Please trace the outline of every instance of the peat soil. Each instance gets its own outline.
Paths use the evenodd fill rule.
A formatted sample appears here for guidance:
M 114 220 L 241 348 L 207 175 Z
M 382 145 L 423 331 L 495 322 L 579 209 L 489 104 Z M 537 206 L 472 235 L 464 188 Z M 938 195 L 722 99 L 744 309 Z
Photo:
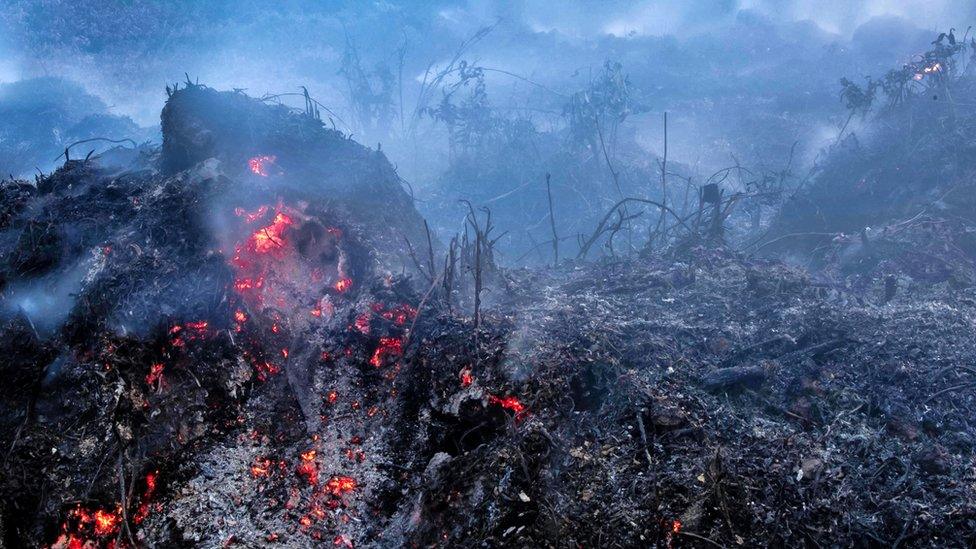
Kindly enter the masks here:
M 113 168 L 98 158 L 75 160 L 33 183 L 4 181 L 0 214 L 4 316 L 0 337 L 0 452 L 0 533 L 6 546 L 101 547 L 171 546 L 239 547 L 499 547 L 968 546 L 976 537 L 976 472 L 973 420 L 976 403 L 976 294 L 971 257 L 939 236 L 960 231 L 931 218 L 865 243 L 839 243 L 836 262 L 814 273 L 779 261 L 746 257 L 719 246 L 683 248 L 677 256 L 561 265 L 555 269 L 496 271 L 480 318 L 471 315 L 468 283 L 442 289 L 424 277 L 414 247 L 425 239 L 418 217 L 385 158 L 320 125 L 243 96 L 192 87 L 170 98 L 168 145 Z M 222 123 L 236 117 L 251 130 L 246 139 Z M 254 137 L 254 120 L 271 129 Z M 339 160 L 319 166 L 318 155 Z

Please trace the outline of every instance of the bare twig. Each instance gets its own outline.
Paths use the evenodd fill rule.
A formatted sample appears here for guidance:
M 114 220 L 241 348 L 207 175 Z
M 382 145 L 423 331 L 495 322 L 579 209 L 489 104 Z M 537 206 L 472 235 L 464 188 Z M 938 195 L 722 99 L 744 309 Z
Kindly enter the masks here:
M 62 157 L 66 157 L 66 161 L 70 160 L 69 156 L 69 152 L 72 147 L 89 142 L 102 141 L 116 144 L 125 143 L 131 144 L 134 149 L 138 147 L 137 143 L 133 140 L 127 138 L 119 140 L 115 140 L 99 137 L 82 140 L 69 144 L 65 149 L 63 153 L 54 159 L 55 162 Z M 89 152 L 89 157 L 92 155 Z
M 553 236 L 552 245 L 553 245 L 554 261 L 554 265 L 558 265 L 559 258 L 558 245 L 559 239 L 554 218 L 554 212 L 550 181 L 551 177 L 551 173 L 546 173 L 546 185 L 548 200 L 550 224 Z
M 588 240 L 584 242 L 577 256 L 577 260 L 584 258 L 592 246 L 606 230 L 607 224 L 616 210 L 628 202 L 635 202 L 648 204 L 656 206 L 671 214 L 687 231 L 693 232 L 691 228 L 669 207 L 656 201 L 633 197 L 628 197 L 619 201 L 612 207 L 601 221 L 597 228 Z
M 719 548 L 724 549 L 725 546 L 711 539 L 701 535 L 690 532 L 684 531 L 677 532 L 678 535 L 690 537 L 707 543 L 715 547 Z

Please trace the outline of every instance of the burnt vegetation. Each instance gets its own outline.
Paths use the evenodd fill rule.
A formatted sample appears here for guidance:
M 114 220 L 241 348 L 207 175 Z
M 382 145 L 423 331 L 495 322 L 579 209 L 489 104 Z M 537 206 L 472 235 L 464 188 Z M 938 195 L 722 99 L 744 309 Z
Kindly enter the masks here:
M 467 59 L 467 50 L 493 30 L 476 31 L 444 65 L 427 69 L 414 108 L 403 108 L 403 47 L 387 62 L 368 69 L 350 38 L 340 61 L 356 127 L 365 133 L 446 131 L 448 167 L 423 206 L 381 148 L 361 146 L 328 108 L 302 89 L 297 110 L 282 98 L 215 90 L 190 79 L 167 87 L 160 145 L 126 143 L 99 154 L 78 153 L 85 143 L 57 143 L 59 168 L 28 181 L 11 177 L 0 183 L 0 371 L 1 533 L 5 545 L 73 548 L 201 546 L 498 547 L 967 546 L 976 536 L 974 464 L 976 393 L 976 150 L 976 41 L 951 30 L 909 63 L 876 79 L 840 81 L 843 116 L 837 135 L 806 171 L 793 154 L 748 166 L 733 156 L 723 168 L 705 174 L 669 159 L 668 116 L 659 119 L 664 146 L 658 159 L 637 144 L 626 122 L 651 108 L 619 62 L 609 61 L 569 95 L 542 89 L 560 107 L 550 128 L 493 107 L 486 75 L 498 70 Z M 497 206 L 513 195 L 519 208 Z

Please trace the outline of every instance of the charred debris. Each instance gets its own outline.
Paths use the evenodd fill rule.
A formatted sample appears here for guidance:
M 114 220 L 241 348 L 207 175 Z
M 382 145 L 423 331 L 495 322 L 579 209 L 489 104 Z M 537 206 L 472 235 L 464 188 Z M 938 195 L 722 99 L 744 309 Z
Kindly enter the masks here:
M 656 547 L 964 545 L 976 535 L 976 491 L 973 474 L 976 302 L 972 162 L 972 83 L 945 70 L 947 59 L 928 59 L 885 88 L 895 113 L 870 145 L 842 136 L 804 184 L 782 190 L 782 177 L 734 165 L 699 186 L 689 181 L 659 198 L 623 197 L 572 251 L 553 227 L 553 269 L 509 269 L 496 262 L 499 232 L 488 210 L 469 203 L 465 231 L 444 243 L 433 235 L 386 157 L 323 123 L 313 99 L 303 112 L 190 83 L 173 87 L 162 114 L 163 144 L 79 158 L 66 150 L 64 166 L 31 182 L 8 180 L 0 188 L 3 299 L 0 530 L 5 545 L 74 548 L 162 546 L 357 547 Z M 922 171 L 930 158 L 954 158 L 953 179 L 914 177 L 880 157 L 894 146 L 916 152 L 897 161 Z M 799 219 L 800 203 L 824 204 L 847 192 L 847 217 Z M 646 244 L 623 253 L 613 246 L 633 237 L 636 212 L 651 220 Z M 880 88 L 857 95 L 847 87 L 854 119 Z M 722 185 L 730 177 L 748 179 L 753 192 L 730 192 Z M 954 104 L 928 98 L 934 86 L 951 92 Z

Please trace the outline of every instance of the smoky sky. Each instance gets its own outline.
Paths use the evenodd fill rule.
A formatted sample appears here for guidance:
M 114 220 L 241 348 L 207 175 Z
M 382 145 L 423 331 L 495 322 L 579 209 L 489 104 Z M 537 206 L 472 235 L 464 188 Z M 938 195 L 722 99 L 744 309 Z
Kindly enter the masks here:
M 519 1 L 495 0 L 395 2 L 391 1 L 257 2 L 252 0 L 207 2 L 130 0 L 126 2 L 95 0 L 1 0 L 0 26 L 0 82 L 39 76 L 62 76 L 75 80 L 106 101 L 119 114 L 128 114 L 144 125 L 155 122 L 165 86 L 188 73 L 215 87 L 240 87 L 257 94 L 308 85 L 332 103 L 341 101 L 341 90 L 335 80 L 336 67 L 346 40 L 353 40 L 372 60 L 387 55 L 405 43 L 411 71 L 420 71 L 425 64 L 447 57 L 460 41 L 481 26 L 498 22 L 498 31 L 477 50 L 478 55 L 506 68 L 545 75 L 555 52 L 599 49 L 606 37 L 629 38 L 632 43 L 614 43 L 614 50 L 640 49 L 642 38 L 670 36 L 682 41 L 728 28 L 745 15 L 763 19 L 774 25 L 808 22 L 824 33 L 822 40 L 849 40 L 859 27 L 878 17 L 902 17 L 914 27 L 929 30 L 958 26 L 973 18 L 976 2 L 958 0 L 645 0 Z M 560 67 L 572 65 L 561 59 Z
M 147 0 L 0 0 L 0 84 L 29 78 L 60 77 L 76 83 L 105 103 L 110 114 L 128 116 L 148 131 L 157 128 L 167 86 L 188 78 L 218 89 L 240 89 L 253 96 L 298 92 L 303 87 L 326 106 L 337 127 L 371 147 L 382 141 L 384 151 L 421 190 L 445 168 L 445 140 L 427 133 L 423 157 L 416 155 L 418 142 L 406 143 L 393 130 L 378 134 L 349 123 L 357 92 L 341 74 L 344 56 L 355 51 L 363 70 L 396 74 L 400 85 L 395 99 L 407 116 L 416 107 L 423 74 L 445 65 L 465 42 L 486 25 L 494 30 L 464 51 L 464 60 L 492 69 L 485 77 L 492 107 L 507 116 L 527 117 L 541 130 L 558 127 L 566 99 L 587 85 L 608 60 L 621 63 L 646 111 L 629 119 L 626 129 L 642 147 L 657 155 L 662 150 L 661 114 L 671 112 L 671 155 L 677 161 L 706 168 L 723 164 L 733 155 L 746 161 L 765 162 L 792 154 L 794 140 L 799 161 L 812 161 L 845 121 L 838 83 L 841 77 L 879 76 L 927 49 L 936 33 L 954 27 L 960 36 L 976 17 L 974 0 L 466 0 L 369 1 Z

